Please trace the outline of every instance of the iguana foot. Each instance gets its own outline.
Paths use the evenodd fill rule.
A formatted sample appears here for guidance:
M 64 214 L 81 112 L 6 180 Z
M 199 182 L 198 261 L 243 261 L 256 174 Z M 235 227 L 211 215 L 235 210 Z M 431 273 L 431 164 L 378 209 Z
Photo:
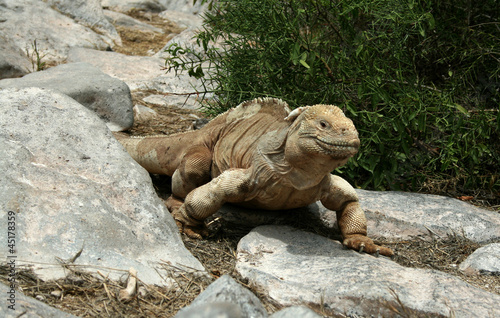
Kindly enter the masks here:
M 350 235 L 344 238 L 343 245 L 351 249 L 357 250 L 360 252 L 364 252 L 372 254 L 376 254 L 377 256 L 380 254 L 386 256 L 393 256 L 394 252 L 389 248 L 380 246 L 375 244 L 371 239 L 366 236 L 358 234 Z
M 183 207 L 180 208 L 171 212 L 171 213 L 178 227 L 180 232 L 185 234 L 189 237 L 195 239 L 201 239 L 209 235 L 208 229 L 203 221 L 199 221 L 194 219 L 187 216 L 183 212 Z

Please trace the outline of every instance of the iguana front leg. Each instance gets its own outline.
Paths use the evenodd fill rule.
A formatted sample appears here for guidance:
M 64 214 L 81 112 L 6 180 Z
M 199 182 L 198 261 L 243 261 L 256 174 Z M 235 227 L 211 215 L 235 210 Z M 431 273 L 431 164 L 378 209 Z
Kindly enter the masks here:
M 208 233 L 204 224 L 204 220 L 219 210 L 225 202 L 241 202 L 249 197 L 247 195 L 251 190 L 252 184 L 249 171 L 245 169 L 231 169 L 224 172 L 220 175 L 209 182 L 191 191 L 186 197 L 183 204 L 177 210 L 172 212 L 172 214 L 182 232 L 193 238 L 200 238 Z
M 367 237 L 367 223 L 365 215 L 359 204 L 357 195 L 355 191 L 349 183 L 340 177 L 331 175 L 328 185 L 322 194 L 321 201 L 325 207 L 331 210 L 336 211 L 337 215 L 337 220 L 343 239 L 343 243 L 346 247 L 363 252 L 381 254 L 387 256 L 391 256 L 395 253 L 389 248 L 376 245 L 371 239 Z

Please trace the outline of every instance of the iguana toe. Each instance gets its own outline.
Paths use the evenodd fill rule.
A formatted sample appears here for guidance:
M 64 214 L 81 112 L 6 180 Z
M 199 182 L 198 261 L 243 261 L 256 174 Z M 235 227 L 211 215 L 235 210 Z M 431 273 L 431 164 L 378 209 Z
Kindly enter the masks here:
M 343 242 L 343 245 L 351 249 L 357 250 L 360 252 L 364 252 L 372 254 L 376 256 L 380 255 L 389 256 L 389 257 L 394 255 L 394 252 L 390 248 L 384 247 L 374 244 L 372 240 L 366 236 L 357 234 L 355 235 L 351 235 L 346 237 Z
M 189 237 L 195 239 L 201 239 L 209 235 L 209 231 L 203 221 L 199 221 L 188 217 L 184 215 L 182 208 L 176 210 L 171 213 L 178 227 L 180 232 L 185 234 Z
M 208 230 L 204 224 L 203 224 L 199 226 L 188 226 L 184 225 L 182 229 L 180 229 L 181 231 L 189 237 L 195 239 L 201 239 L 209 235 L 209 231 Z

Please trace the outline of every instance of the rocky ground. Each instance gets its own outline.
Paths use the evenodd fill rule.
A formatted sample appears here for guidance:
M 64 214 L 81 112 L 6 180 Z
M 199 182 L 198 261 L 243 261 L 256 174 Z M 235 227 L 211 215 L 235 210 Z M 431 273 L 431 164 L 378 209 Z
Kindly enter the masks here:
M 129 159 L 107 129 L 123 130 L 132 135 L 168 134 L 195 128 L 203 124 L 204 115 L 196 107 L 195 82 L 186 77 L 175 77 L 163 68 L 162 49 L 168 42 L 183 39 L 199 21 L 185 1 L 103 1 L 103 13 L 115 31 L 104 22 L 99 23 L 101 39 L 81 30 L 83 18 L 71 27 L 96 43 L 87 48 L 50 44 L 55 48 L 39 61 L 18 62 L 32 68 L 36 65 L 53 66 L 66 63 L 68 68 L 54 68 L 25 77 L 20 81 L 7 79 L 0 82 L 0 104 L 5 115 L 0 122 L 0 140 L 4 153 L 0 161 L 4 181 L 1 190 L 2 211 L 13 211 L 17 218 L 18 258 L 16 312 L 1 303 L 0 312 L 9 317 L 26 313 L 43 317 L 64 315 L 60 310 L 77 316 L 134 317 L 211 317 L 218 313 L 226 317 L 290 317 L 319 317 L 418 316 L 493 317 L 499 315 L 500 289 L 500 245 L 500 218 L 498 211 L 481 209 L 454 199 L 425 195 L 358 191 L 369 220 L 369 233 L 380 243 L 391 247 L 397 252 L 393 260 L 361 254 L 341 248 L 332 214 L 320 205 L 283 213 L 266 213 L 227 206 L 210 220 L 211 237 L 203 240 L 193 240 L 179 235 L 161 200 L 168 196 L 169 178 L 148 175 Z M 127 285 L 130 266 L 138 271 L 139 289 L 129 297 L 120 298 Z M 12 272 L 7 262 L 1 268 L 2 292 L 9 293 Z M 17 3 L 17 12 L 29 12 L 35 1 L 26 0 Z M 164 3 L 182 11 L 151 10 L 154 6 Z M 11 18 L 5 12 L 7 28 L 0 29 L 0 36 L 5 37 Z M 85 84 L 94 81 L 105 89 L 85 88 Z M 2 216 L 2 227 L 7 228 L 8 213 Z M 15 77 L 28 73 L 21 66 L 20 71 Z M 26 87 L 32 86 L 46 87 L 45 91 Z M 13 7 L 8 0 L 2 11 Z M 14 48 L 21 41 L 16 37 L 12 44 Z M 78 74 L 83 83 L 76 81 L 73 74 Z M 98 118 L 80 104 L 99 114 Z M 2 250 L 1 259 L 7 259 L 6 251 Z M 102 107 L 109 104 L 114 112 Z M 58 89 L 62 94 L 46 90 Z

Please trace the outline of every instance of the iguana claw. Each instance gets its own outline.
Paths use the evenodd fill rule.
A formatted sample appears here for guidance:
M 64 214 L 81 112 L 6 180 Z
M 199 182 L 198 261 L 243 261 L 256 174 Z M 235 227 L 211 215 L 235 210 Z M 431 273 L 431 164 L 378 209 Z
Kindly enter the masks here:
M 182 213 L 181 209 L 176 210 L 171 213 L 179 229 L 180 233 L 184 233 L 189 237 L 195 239 L 201 239 L 209 235 L 209 231 L 203 221 L 198 221 L 187 217 Z
M 394 255 L 394 252 L 389 248 L 376 245 L 371 239 L 363 235 L 356 234 L 354 235 L 350 235 L 345 238 L 343 242 L 343 245 L 351 249 L 357 250 L 361 253 L 362 252 L 373 254 L 378 257 L 380 255 L 389 256 L 389 257 Z

